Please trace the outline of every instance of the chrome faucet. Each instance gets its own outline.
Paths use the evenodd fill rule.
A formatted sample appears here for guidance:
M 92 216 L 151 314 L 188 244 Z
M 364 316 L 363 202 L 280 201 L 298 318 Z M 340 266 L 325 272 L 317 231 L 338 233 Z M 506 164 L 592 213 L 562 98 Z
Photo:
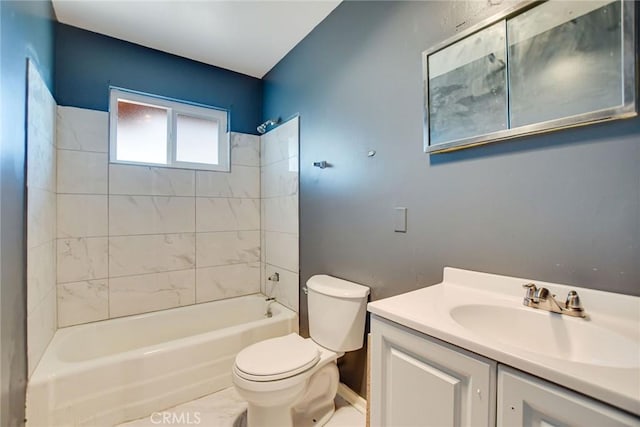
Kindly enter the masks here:
M 555 299 L 555 295 L 551 294 L 547 288 L 542 287 L 538 288 L 532 283 L 522 285 L 526 290 L 525 296 L 523 302 L 525 306 L 571 316 L 585 318 L 586 314 L 582 306 L 577 292 L 573 290 L 569 292 L 565 302 L 562 304 Z
M 267 297 L 269 298 L 265 298 L 265 300 L 267 304 L 265 315 L 265 317 L 270 318 L 273 316 L 271 306 L 275 301 L 276 303 L 276 298 L 274 297 Z

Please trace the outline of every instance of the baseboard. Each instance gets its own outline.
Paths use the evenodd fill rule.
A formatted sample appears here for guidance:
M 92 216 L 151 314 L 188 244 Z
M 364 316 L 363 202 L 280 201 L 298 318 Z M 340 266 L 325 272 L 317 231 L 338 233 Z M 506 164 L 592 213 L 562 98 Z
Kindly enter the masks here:
M 339 395 L 346 401 L 362 414 L 366 414 L 367 403 L 366 400 L 351 389 L 346 385 L 342 383 L 339 383 L 337 394 Z

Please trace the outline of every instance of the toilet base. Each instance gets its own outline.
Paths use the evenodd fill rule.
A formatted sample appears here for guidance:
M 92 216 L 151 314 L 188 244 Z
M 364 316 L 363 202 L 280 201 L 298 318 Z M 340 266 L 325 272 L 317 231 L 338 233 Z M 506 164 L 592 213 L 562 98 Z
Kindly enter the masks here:
M 337 364 L 333 361 L 322 367 L 305 382 L 293 389 L 287 389 L 288 393 L 279 392 L 278 396 L 282 399 L 270 399 L 277 397 L 269 392 L 261 397 L 268 399 L 257 400 L 260 394 L 253 394 L 237 388 L 241 396 L 248 400 L 247 421 L 247 427 L 320 427 L 327 423 L 335 411 L 334 400 L 337 392 L 339 381 L 339 375 Z M 299 395 L 299 399 L 293 398 L 287 403 L 285 399 L 286 395 L 292 396 Z M 259 401 L 263 405 L 256 405 Z
M 293 422 L 295 427 L 318 427 L 324 425 L 331 417 L 335 411 L 335 405 L 334 400 L 337 392 L 339 381 L 339 372 L 336 363 L 329 363 L 311 377 L 304 396 L 296 403 L 292 409 L 292 414 Z

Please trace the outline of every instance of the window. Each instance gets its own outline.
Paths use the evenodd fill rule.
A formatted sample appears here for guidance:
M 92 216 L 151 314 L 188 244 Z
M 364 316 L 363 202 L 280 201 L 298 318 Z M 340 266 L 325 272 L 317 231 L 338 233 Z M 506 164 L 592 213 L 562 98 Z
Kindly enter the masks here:
M 229 151 L 228 116 L 227 111 L 169 100 L 148 95 L 116 89 L 110 89 L 110 159 L 112 163 L 120 163 L 181 168 L 229 171 Z

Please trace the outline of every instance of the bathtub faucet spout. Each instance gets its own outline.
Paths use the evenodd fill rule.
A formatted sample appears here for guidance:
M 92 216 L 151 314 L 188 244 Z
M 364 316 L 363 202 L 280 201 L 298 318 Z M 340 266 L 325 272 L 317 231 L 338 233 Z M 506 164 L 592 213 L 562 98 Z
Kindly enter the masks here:
M 276 298 L 274 297 L 269 297 L 264 300 L 267 302 L 267 306 L 266 310 L 265 317 L 270 318 L 273 316 L 272 309 L 271 311 L 271 306 L 276 300 Z

